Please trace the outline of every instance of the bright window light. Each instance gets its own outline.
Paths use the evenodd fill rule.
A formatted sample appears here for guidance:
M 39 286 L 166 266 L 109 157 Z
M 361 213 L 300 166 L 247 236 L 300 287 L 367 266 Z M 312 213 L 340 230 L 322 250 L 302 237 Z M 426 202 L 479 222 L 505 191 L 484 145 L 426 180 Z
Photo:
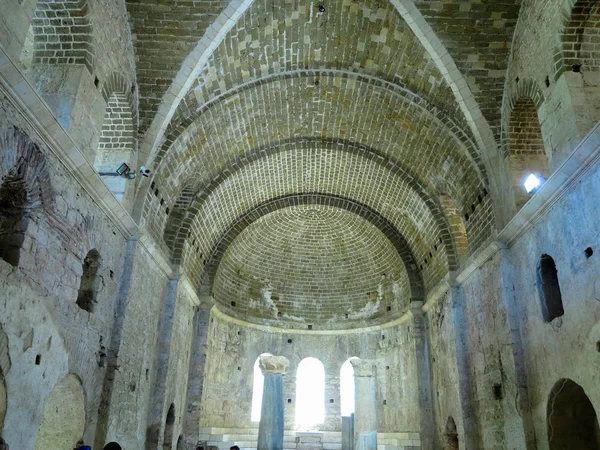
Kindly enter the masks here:
M 532 193 L 536 191 L 542 184 L 543 179 L 540 177 L 532 173 L 527 178 L 524 183 L 525 188 L 527 193 Z
M 354 372 L 353 368 L 350 362 L 353 359 L 358 359 L 354 357 L 347 360 L 342 366 L 340 372 L 340 385 L 341 407 L 341 416 L 349 416 L 355 412 L 355 395 Z
M 310 430 L 315 428 L 315 426 L 324 422 L 325 396 L 325 373 L 323 364 L 317 358 L 306 358 L 300 362 L 297 372 L 296 385 L 296 425 L 299 430 Z
M 254 365 L 253 380 L 252 409 L 251 407 L 251 422 L 260 422 L 262 403 L 263 390 L 264 382 L 264 377 L 261 370 L 259 366 L 259 360 L 260 356 L 269 355 L 271 354 L 261 354 L 256 360 Z

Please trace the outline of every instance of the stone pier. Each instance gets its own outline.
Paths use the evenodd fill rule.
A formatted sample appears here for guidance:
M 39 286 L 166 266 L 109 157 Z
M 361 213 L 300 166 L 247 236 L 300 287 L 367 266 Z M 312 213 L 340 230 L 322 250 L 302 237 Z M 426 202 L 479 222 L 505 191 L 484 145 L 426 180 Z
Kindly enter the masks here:
M 258 450 L 283 450 L 284 423 L 283 379 L 283 374 L 285 374 L 289 365 L 288 359 L 281 356 L 274 356 L 267 355 L 259 357 L 259 366 L 264 376 L 264 382 L 261 413 L 259 428 L 258 443 Z
M 375 379 L 376 371 L 376 362 L 372 360 L 350 359 L 351 363 L 354 369 L 355 381 L 355 405 L 354 428 L 354 450 L 377 450 L 377 426 L 376 383 Z

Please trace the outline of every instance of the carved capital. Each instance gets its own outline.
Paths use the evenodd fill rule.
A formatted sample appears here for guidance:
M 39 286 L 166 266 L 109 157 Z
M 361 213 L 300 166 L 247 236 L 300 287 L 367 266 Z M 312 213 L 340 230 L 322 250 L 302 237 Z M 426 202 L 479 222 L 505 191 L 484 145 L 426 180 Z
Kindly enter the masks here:
M 352 365 L 354 370 L 355 376 L 362 377 L 372 377 L 376 375 L 376 360 L 351 359 L 350 362 Z
M 272 374 L 285 374 L 289 366 L 289 360 L 282 356 L 262 355 L 259 359 L 259 366 L 263 374 L 263 375 Z

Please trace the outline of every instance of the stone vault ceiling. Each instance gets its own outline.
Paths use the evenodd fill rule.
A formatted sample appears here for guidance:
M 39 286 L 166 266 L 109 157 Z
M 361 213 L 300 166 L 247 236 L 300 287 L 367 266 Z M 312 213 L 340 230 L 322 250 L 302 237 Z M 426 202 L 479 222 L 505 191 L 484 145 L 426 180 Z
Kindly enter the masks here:
M 291 245 L 298 256 L 312 251 L 302 243 L 313 223 L 306 220 L 306 211 L 319 211 L 320 229 L 336 230 L 334 242 L 357 238 L 356 229 L 363 230 L 362 245 L 380 233 L 396 253 L 399 278 L 410 299 L 418 300 L 494 232 L 495 217 L 482 141 L 469 117 L 450 75 L 430 47 L 433 41 L 444 44 L 471 89 L 490 131 L 497 131 L 504 72 L 519 3 L 474 1 L 417 2 L 401 1 L 290 1 L 174 2 L 168 5 L 148 0 L 128 3 L 137 54 L 141 132 L 149 131 L 141 151 L 150 158 L 156 176 L 142 188 L 141 221 L 203 294 L 210 294 L 228 313 L 298 324 L 296 314 L 270 316 L 265 305 L 254 308 L 256 296 L 233 289 L 253 278 L 269 279 L 267 271 L 281 270 L 271 278 L 281 284 L 285 274 L 293 276 L 293 257 L 280 249 Z M 334 275 L 332 281 L 353 312 L 366 307 L 375 277 L 346 291 Z M 303 298 L 312 307 L 327 301 L 313 296 L 310 283 L 294 287 L 295 308 Z M 356 260 L 348 252 L 322 254 L 330 266 L 346 267 Z M 437 36 L 426 45 L 413 20 L 416 13 Z M 199 70 L 189 69 L 201 43 L 208 43 Z M 322 324 L 333 318 L 318 309 L 311 321 Z M 272 268 L 266 255 L 275 255 L 282 263 Z M 356 220 L 371 222 L 370 227 L 357 227 Z M 181 74 L 190 72 L 194 76 L 182 82 Z M 323 288 L 327 296 L 340 298 Z M 249 267 L 260 262 L 261 270 Z M 256 254 L 244 254 L 251 247 Z
M 409 281 L 403 264 L 391 241 L 371 223 L 353 212 L 326 205 L 308 204 L 288 207 L 266 214 L 243 230 L 228 247 L 219 266 L 215 279 L 214 298 L 220 309 L 234 316 L 268 324 L 276 324 L 280 320 L 294 322 L 297 327 L 307 329 L 308 325 L 331 328 L 346 328 L 379 321 L 386 321 L 404 311 L 408 306 L 410 295 Z

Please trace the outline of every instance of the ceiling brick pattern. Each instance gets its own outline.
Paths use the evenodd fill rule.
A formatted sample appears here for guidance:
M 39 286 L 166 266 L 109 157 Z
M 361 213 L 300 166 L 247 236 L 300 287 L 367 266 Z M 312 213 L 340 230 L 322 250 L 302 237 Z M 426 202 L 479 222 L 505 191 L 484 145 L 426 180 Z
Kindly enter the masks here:
M 398 310 L 406 310 L 410 296 L 409 282 L 402 262 L 393 245 L 382 232 L 360 216 L 344 209 L 315 204 L 294 206 L 275 211 L 259 218 L 246 228 L 228 246 L 215 278 L 214 299 L 219 308 L 236 317 L 256 322 L 279 325 L 281 321 L 299 328 L 345 328 L 360 326 L 382 319 L 388 321 Z
M 206 30 L 226 6 L 227 1 L 197 0 L 164 2 L 157 0 L 129 0 L 127 4 L 131 24 L 136 56 L 136 63 L 140 96 L 140 135 L 148 128 L 157 110 L 163 95 L 171 84 L 186 57 L 191 52 Z
M 447 49 L 459 69 L 465 77 L 475 97 L 484 116 L 490 125 L 498 141 L 500 136 L 501 110 L 505 78 L 512 41 L 520 6 L 520 0 L 451 0 L 447 1 L 429 0 L 417 0 L 415 4 Z
M 571 17 L 562 34 L 563 51 L 558 60 L 556 69 L 557 78 L 565 71 L 573 70 L 574 65 L 580 66 L 578 70 L 583 72 L 600 70 L 600 4 L 596 1 L 578 1 L 573 8 Z
M 72 64 L 84 64 L 92 73 L 93 56 L 91 30 L 89 18 L 89 11 L 87 2 L 79 0 L 45 1 L 39 0 L 32 20 L 33 34 L 33 64 L 57 65 Z

